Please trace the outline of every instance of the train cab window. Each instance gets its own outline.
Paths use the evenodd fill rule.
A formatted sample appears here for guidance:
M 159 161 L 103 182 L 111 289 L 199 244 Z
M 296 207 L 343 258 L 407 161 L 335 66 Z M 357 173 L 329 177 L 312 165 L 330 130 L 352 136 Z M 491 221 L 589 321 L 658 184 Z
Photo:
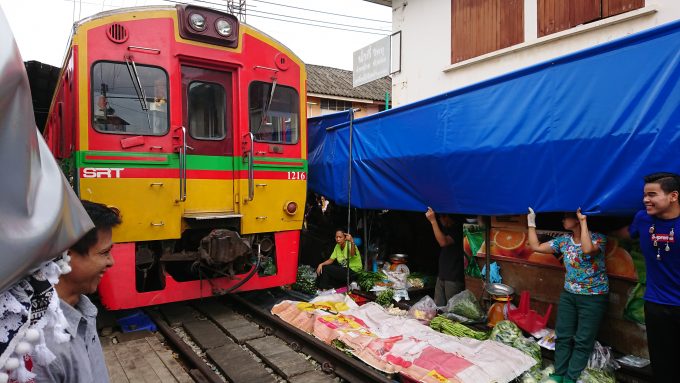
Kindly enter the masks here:
M 105 133 L 142 135 L 164 135 L 169 131 L 168 116 L 168 81 L 166 72 L 159 68 L 131 63 L 97 62 L 92 68 L 92 90 L 93 126 L 95 130 Z
M 299 139 L 299 97 L 297 91 L 293 88 L 276 84 L 261 82 L 252 82 L 249 89 L 249 118 L 250 130 L 253 134 L 256 141 L 289 144 L 296 144 Z
M 191 136 L 196 139 L 218 140 L 226 137 L 226 93 L 224 87 L 219 84 L 196 81 L 190 84 L 188 88 L 188 109 L 189 131 Z

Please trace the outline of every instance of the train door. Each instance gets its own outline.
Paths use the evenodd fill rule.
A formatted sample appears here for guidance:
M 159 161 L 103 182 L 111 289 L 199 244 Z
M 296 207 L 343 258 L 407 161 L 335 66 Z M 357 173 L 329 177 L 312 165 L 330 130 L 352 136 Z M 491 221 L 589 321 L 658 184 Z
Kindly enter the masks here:
M 302 135 L 302 124 L 300 120 L 300 97 L 298 91 L 292 87 L 278 84 L 275 75 L 271 81 L 254 81 L 249 84 L 248 92 L 249 130 L 241 134 L 242 162 L 247 178 L 241 181 L 242 223 L 244 232 L 261 232 L 299 229 L 301 222 L 293 222 L 296 218 L 283 212 L 289 201 L 300 195 L 305 196 L 306 175 L 305 156 L 303 152 L 306 148 Z
M 186 196 L 184 204 L 184 216 L 196 218 L 225 218 L 234 214 L 233 149 L 233 116 L 232 78 L 231 73 L 188 66 L 182 66 L 183 121 L 186 137 L 186 158 L 184 175 L 186 182 Z

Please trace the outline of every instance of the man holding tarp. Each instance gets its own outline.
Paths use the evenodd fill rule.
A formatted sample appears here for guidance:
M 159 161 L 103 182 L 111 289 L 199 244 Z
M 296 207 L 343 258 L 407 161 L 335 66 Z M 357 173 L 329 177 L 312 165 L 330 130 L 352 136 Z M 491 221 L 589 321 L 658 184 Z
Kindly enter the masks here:
M 464 273 L 463 236 L 463 229 L 461 224 L 448 214 L 436 214 L 429 206 L 425 214 L 432 227 L 435 238 L 440 247 L 438 276 L 435 288 L 434 301 L 439 306 L 445 306 L 450 298 L 465 289 Z
M 677 348 L 680 343 L 680 273 L 680 242 L 675 241 L 675 235 L 680 232 L 680 206 L 679 202 L 680 184 L 680 176 L 672 173 L 655 173 L 645 177 L 643 200 L 645 209 L 638 212 L 629 228 L 630 237 L 640 237 L 640 247 L 645 259 L 647 274 L 647 284 L 645 294 L 645 318 L 649 353 L 655 382 L 661 383 L 678 381 L 677 364 Z

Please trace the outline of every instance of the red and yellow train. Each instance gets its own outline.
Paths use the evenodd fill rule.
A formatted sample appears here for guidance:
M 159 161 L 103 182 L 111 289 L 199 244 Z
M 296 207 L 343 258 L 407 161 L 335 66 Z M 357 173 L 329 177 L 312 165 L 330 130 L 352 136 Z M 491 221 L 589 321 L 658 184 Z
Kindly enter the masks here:
M 103 305 L 114 310 L 190 299 L 235 291 L 267 288 L 295 282 L 306 189 L 307 159 L 305 100 L 306 70 L 301 60 L 280 43 L 227 13 L 187 4 L 174 7 L 137 7 L 101 13 L 76 23 L 45 127 L 45 138 L 80 197 L 119 208 L 124 223 L 113 231 L 115 266 L 105 274 L 99 289 Z

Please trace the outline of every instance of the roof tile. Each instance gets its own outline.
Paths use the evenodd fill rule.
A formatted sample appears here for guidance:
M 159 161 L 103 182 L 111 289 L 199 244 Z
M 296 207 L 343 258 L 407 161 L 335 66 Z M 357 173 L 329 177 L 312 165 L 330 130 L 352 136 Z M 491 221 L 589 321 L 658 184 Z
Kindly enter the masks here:
M 387 76 L 360 86 L 353 89 L 353 72 L 348 70 L 323 66 L 307 64 L 307 92 L 312 93 L 351 98 L 381 101 L 385 100 L 385 93 L 390 91 L 391 87 L 391 78 Z

